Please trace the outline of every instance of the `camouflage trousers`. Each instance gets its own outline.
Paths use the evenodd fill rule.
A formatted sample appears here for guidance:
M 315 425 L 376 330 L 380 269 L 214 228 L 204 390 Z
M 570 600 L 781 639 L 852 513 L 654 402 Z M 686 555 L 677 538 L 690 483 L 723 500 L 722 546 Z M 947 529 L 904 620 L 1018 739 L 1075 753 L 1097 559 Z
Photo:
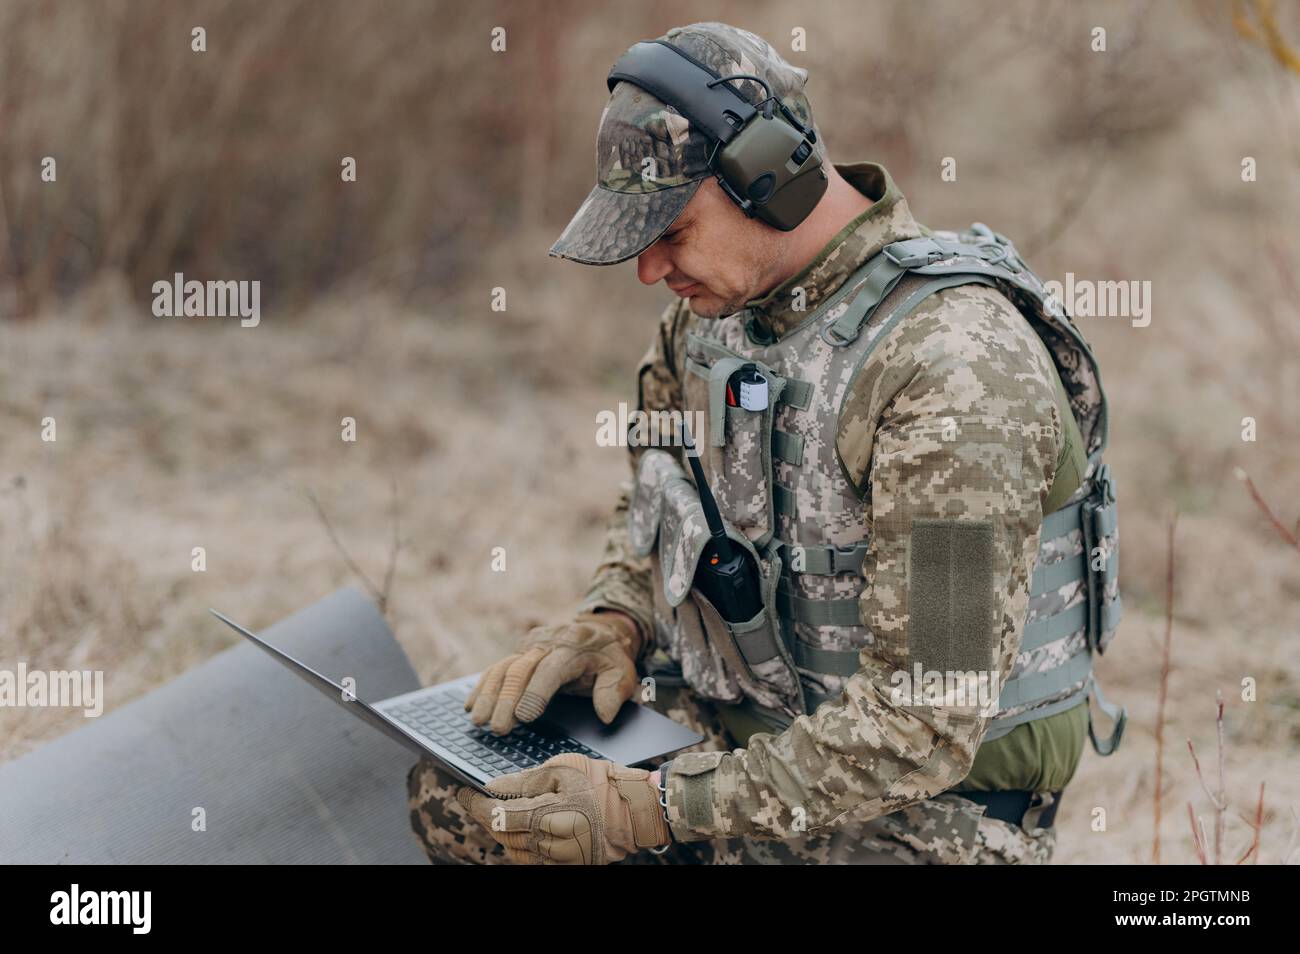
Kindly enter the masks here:
M 659 856 L 645 851 L 624 860 L 621 864 L 1048 864 L 1055 846 L 1055 828 L 1027 831 L 1017 825 L 984 817 L 984 807 L 953 793 L 945 793 L 888 815 L 857 822 L 851 815 L 839 822 L 833 832 L 791 840 L 726 839 L 676 844 Z M 436 864 L 509 864 L 503 849 L 455 800 L 460 783 L 429 761 L 420 761 L 408 773 L 408 801 L 412 826 L 429 859 Z M 710 705 L 687 689 L 660 686 L 651 707 L 705 735 L 704 741 L 686 751 L 728 750 L 737 747 Z

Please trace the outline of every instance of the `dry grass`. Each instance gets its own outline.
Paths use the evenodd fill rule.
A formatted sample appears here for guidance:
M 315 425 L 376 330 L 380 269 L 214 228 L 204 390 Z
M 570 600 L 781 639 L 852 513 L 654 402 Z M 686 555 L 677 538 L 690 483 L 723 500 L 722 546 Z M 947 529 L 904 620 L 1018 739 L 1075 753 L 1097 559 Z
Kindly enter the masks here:
M 594 446 L 595 413 L 607 396 L 589 385 L 560 389 L 525 374 L 501 378 L 498 367 L 521 359 L 488 325 L 438 326 L 379 296 L 331 298 L 298 324 L 245 328 L 159 323 L 133 315 L 101 322 L 102 307 L 8 330 L 2 348 L 9 386 L 1 413 L 6 454 L 0 603 L 6 615 L 0 665 L 22 657 L 32 666 L 105 668 L 110 706 L 118 705 L 232 642 L 204 613 L 211 604 L 259 627 L 355 578 L 322 527 L 308 495 L 316 495 L 357 566 L 373 580 L 384 581 L 393 553 L 390 475 L 394 475 L 401 505 L 402 544 L 389 587 L 389 616 L 423 678 L 482 666 L 519 630 L 572 609 L 599 553 L 599 529 L 625 465 L 620 452 Z M 74 726 L 76 720 L 15 719 L 26 710 L 0 711 L 5 756 Z M 62 383 L 56 392 L 41 389 L 47 360 L 58 355 Z M 48 414 L 58 421 L 58 442 L 40 442 L 40 419 Z M 508 573 L 490 571 L 491 549 L 505 546 Z M 357 419 L 357 443 L 342 442 L 340 420 Z M 193 547 L 205 547 L 207 572 L 191 571 Z
M 625 467 L 622 453 L 593 445 L 595 411 L 635 397 L 630 375 L 664 300 L 636 283 L 630 265 L 596 271 L 546 259 L 543 252 L 591 184 L 591 135 L 604 98 L 601 72 L 627 43 L 699 17 L 691 4 L 629 5 L 611 20 L 572 0 L 548 5 L 545 25 L 516 5 L 386 4 L 384 19 L 355 4 L 95 4 L 0 2 L 0 314 L 29 318 L 0 326 L 0 665 L 104 668 L 111 710 L 232 643 L 204 611 L 211 604 L 261 627 L 353 578 L 311 506 L 314 493 L 357 566 L 381 589 L 393 548 L 392 482 L 400 504 L 400 543 L 387 610 L 422 679 L 480 668 L 526 627 L 570 611 L 599 555 L 600 530 Z M 1179 511 L 1177 632 L 1164 711 L 1169 738 L 1211 745 L 1207 700 L 1224 693 L 1228 803 L 1253 808 L 1266 782 L 1260 853 L 1265 863 L 1283 858 L 1300 800 L 1300 666 L 1294 652 L 1300 595 L 1297 559 L 1233 474 L 1242 467 L 1285 526 L 1293 524 L 1300 442 L 1295 220 L 1300 211 L 1300 89 L 1268 51 L 1239 37 L 1225 4 L 1060 5 L 889 4 L 865 17 L 846 1 L 795 14 L 780 3 L 714 5 L 709 12 L 781 41 L 795 25 L 809 30 L 810 95 L 834 157 L 885 162 L 925 223 L 949 227 L 980 220 L 1016 239 L 1043 276 L 1152 280 L 1155 318 L 1147 329 L 1116 319 L 1080 320 L 1099 355 L 1113 409 L 1111 465 L 1119 480 L 1126 622 L 1098 670 L 1107 694 L 1130 707 L 1124 749 L 1107 760 L 1088 753 L 1060 813 L 1059 862 L 1150 860 L 1166 516 Z M 180 269 L 190 277 L 263 280 L 262 326 L 150 317 L 148 286 Z M 1200 792 L 1192 762 L 1173 746 L 1161 788 L 1163 861 L 1197 859 L 1183 806 Z M 77 725 L 81 717 L 0 710 L 0 757 L 12 757 Z M 59 187 L 33 182 L 34 156 L 59 156 Z M 337 179 L 340 156 L 358 155 L 362 180 L 346 188 Z M 189 26 L 209 27 L 207 60 L 188 52 Z M 506 24 L 511 52 L 491 55 L 487 31 Z M 1300 37 L 1294 9 L 1274 9 L 1282 36 Z M 1108 26 L 1108 53 L 1087 51 L 1094 24 Z M 43 416 L 58 419 L 58 443 L 38 439 Z M 1259 182 L 1240 181 L 1241 157 L 1257 158 Z M 508 312 L 488 309 L 492 287 L 508 288 Z M 940 160 L 958 158 L 958 182 L 939 181 Z M 357 443 L 340 441 L 341 417 L 358 419 Z M 491 572 L 492 547 L 507 547 L 508 573 Z M 207 572 L 190 571 L 192 547 L 206 547 Z M 1245 676 L 1257 680 L 1258 702 L 1239 701 Z M 1257 419 L 1258 441 L 1240 440 L 1245 416 Z M 1094 809 L 1105 808 L 1107 830 L 1093 831 Z

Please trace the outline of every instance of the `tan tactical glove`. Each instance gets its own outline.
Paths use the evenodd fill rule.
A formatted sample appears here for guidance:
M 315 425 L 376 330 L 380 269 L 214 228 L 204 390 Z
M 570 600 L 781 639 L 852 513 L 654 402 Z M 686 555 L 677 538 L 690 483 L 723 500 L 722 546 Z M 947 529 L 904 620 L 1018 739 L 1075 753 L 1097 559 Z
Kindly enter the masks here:
M 631 853 L 668 844 L 672 837 L 649 772 L 569 752 L 552 758 L 539 767 L 493 779 L 486 787 L 500 799 L 463 786 L 456 795 L 460 803 L 506 850 L 509 859 L 520 864 L 604 864 L 619 861 Z
M 620 612 L 580 613 L 572 622 L 533 629 L 524 638 L 518 651 L 486 669 L 464 704 L 476 726 L 489 723 L 493 733 L 506 734 L 519 722 L 531 722 L 540 716 L 556 692 L 563 688 L 576 694 L 591 695 L 596 713 L 607 724 L 613 720 L 623 703 L 632 697 L 638 684 L 635 662 L 642 641 L 637 624 Z

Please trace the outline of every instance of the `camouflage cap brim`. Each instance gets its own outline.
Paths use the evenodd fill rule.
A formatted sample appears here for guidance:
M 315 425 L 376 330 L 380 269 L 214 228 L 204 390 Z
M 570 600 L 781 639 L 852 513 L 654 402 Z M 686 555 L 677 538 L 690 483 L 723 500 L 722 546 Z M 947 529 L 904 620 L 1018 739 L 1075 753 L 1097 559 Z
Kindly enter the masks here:
M 613 265 L 637 256 L 661 237 L 689 202 L 702 180 L 697 179 L 680 186 L 648 192 L 615 192 L 599 185 L 592 189 L 562 234 L 549 251 L 550 255 L 589 265 Z

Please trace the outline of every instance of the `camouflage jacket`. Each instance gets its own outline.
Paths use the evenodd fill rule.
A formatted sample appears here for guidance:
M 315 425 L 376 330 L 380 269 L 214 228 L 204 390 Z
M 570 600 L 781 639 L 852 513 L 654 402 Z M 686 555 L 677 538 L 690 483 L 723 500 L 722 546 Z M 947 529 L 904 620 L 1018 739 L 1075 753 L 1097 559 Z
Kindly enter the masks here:
M 895 673 L 909 671 L 909 551 L 914 520 L 978 519 L 993 526 L 992 612 L 988 636 L 999 679 L 1007 678 L 1019 649 L 1045 501 L 1053 478 L 1062 429 L 1050 358 L 1042 342 L 1010 300 L 988 286 L 959 286 L 936 292 L 883 338 L 854 380 L 840 408 L 838 446 L 847 475 L 864 493 L 861 517 L 870 532 L 871 547 L 864 564 L 859 616 L 873 637 L 840 696 L 799 717 L 781 734 L 759 733 L 742 750 L 686 753 L 672 760 L 667 788 L 671 828 L 682 842 L 718 837 L 791 838 L 825 829 L 847 814 L 860 821 L 888 814 L 952 788 L 968 774 L 989 719 L 974 705 L 901 705 L 890 699 Z M 806 318 L 806 310 L 835 293 L 853 272 L 886 244 L 924 234 L 883 166 L 859 163 L 836 168 L 875 204 L 841 231 L 805 270 L 748 307 L 777 339 Z M 582 606 L 617 608 L 633 616 L 646 634 L 652 633 L 650 558 L 636 558 L 628 541 L 629 482 L 610 522 L 604 557 Z M 639 367 L 639 408 L 648 412 L 681 408 L 685 334 L 701 320 L 679 301 L 664 312 L 655 338 Z M 939 434 L 954 426 L 973 438 L 942 439 Z

